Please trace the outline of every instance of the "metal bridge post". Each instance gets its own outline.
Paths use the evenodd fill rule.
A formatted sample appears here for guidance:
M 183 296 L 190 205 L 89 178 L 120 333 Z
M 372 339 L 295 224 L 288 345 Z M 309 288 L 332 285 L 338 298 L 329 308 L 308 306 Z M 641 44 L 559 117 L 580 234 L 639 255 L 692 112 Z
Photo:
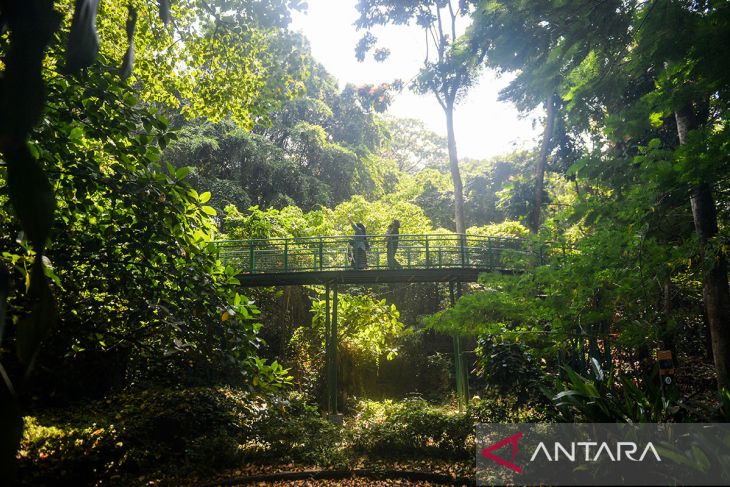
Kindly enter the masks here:
M 330 329 L 330 334 L 328 354 L 329 358 L 328 362 L 329 366 L 328 371 L 328 399 L 329 411 L 331 415 L 336 415 L 338 410 L 337 403 L 338 388 L 337 385 L 337 356 L 338 340 L 337 319 L 338 315 L 337 311 L 338 307 L 338 287 L 336 282 L 333 287 L 333 302 L 332 317 Z
M 323 270 L 323 240 L 320 236 L 319 243 L 319 271 Z
M 325 339 L 326 361 L 326 371 L 328 379 L 328 393 L 330 388 L 330 379 L 332 366 L 331 353 L 332 342 L 331 337 L 330 302 L 330 285 L 326 283 L 325 288 Z M 328 394 L 328 403 L 327 407 L 329 413 L 332 413 L 333 407 L 331 400 L 331 396 Z
M 249 270 L 252 274 L 254 272 L 255 262 L 254 244 L 253 241 L 249 241 Z
M 459 234 L 460 247 L 461 263 L 461 267 L 464 268 L 466 267 L 466 251 L 465 247 L 466 237 L 464 234 Z
M 469 390 L 469 370 L 466 365 L 465 367 L 463 353 L 464 355 L 464 340 L 462 336 L 459 336 L 459 348 L 461 356 L 462 381 L 464 393 L 464 397 L 465 405 L 468 400 L 470 395 Z M 462 288 L 462 282 L 458 280 L 456 288 L 458 299 L 462 296 L 463 289 Z
M 427 234 L 425 237 L 425 253 L 426 255 L 425 266 L 427 269 L 430 268 L 430 263 L 429 242 L 429 238 Z
M 456 385 L 457 396 L 460 410 L 466 405 L 468 398 L 468 377 L 464 368 L 461 336 L 457 335 L 453 335 L 454 359 L 454 370 Z M 456 302 L 454 288 L 454 282 L 450 281 L 449 284 L 450 298 L 451 306 L 454 307 Z M 461 293 L 461 286 L 459 282 L 459 296 Z
M 492 238 L 491 237 L 487 237 L 488 247 L 488 255 L 489 267 L 492 271 L 494 269 L 495 265 L 494 247 L 492 242 Z
M 454 346 L 454 379 L 456 379 L 456 396 L 459 401 L 459 409 L 461 410 L 466 404 L 464 389 L 464 375 L 462 372 L 463 363 L 461 357 L 461 340 L 459 335 L 452 335 L 451 339 Z M 449 281 L 449 296 L 452 309 L 456 303 L 456 299 L 454 295 L 454 285 L 453 281 Z
M 284 245 L 284 257 L 283 255 L 284 261 L 284 272 L 288 271 L 288 239 L 286 239 Z

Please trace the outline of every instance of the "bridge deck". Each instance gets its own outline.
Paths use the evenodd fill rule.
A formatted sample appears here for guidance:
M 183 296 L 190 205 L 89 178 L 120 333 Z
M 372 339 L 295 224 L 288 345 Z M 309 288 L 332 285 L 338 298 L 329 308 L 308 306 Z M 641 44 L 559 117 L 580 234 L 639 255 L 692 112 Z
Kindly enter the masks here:
M 525 239 L 449 234 L 430 234 L 426 235 L 400 235 L 394 260 L 388 258 L 388 244 L 393 245 L 392 237 L 385 235 L 367 235 L 369 248 L 363 255 L 355 250 L 356 244 L 352 236 L 329 236 L 219 241 L 215 243 L 222 261 L 233 267 L 242 287 L 339 283 L 346 284 L 373 283 L 475 281 L 479 273 L 493 271 L 508 273 L 518 272 L 540 260 L 541 256 L 530 250 Z

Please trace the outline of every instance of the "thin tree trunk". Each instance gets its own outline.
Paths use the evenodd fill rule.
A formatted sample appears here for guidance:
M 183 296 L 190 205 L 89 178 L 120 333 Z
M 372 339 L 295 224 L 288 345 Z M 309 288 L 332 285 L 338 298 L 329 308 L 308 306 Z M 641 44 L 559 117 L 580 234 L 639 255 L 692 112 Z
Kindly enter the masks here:
M 464 235 L 466 230 L 464 214 L 463 187 L 459 169 L 453 121 L 454 105 L 453 100 L 448 100 L 443 105 L 447 121 L 447 139 L 449 158 L 449 163 L 454 187 L 455 217 L 456 233 Z M 462 337 L 458 335 L 453 335 L 454 353 L 454 359 L 456 382 L 457 395 L 459 400 L 459 408 L 461 411 L 468 401 L 468 376 L 464 372 L 464 364 L 461 346 L 462 342 Z M 452 282 L 451 287 L 451 302 L 452 308 L 455 304 L 454 288 Z M 461 241 L 462 249 L 465 244 L 465 240 L 462 236 Z M 461 295 L 461 287 L 459 284 L 458 291 L 459 298 Z
M 718 234 L 717 215 L 711 188 L 707 181 L 700 181 L 692 191 L 690 199 L 695 228 L 700 244 L 703 278 L 703 300 L 711 338 L 713 357 L 717 374 L 719 388 L 730 386 L 730 286 L 728 285 L 726 257 L 722 249 L 716 250 L 713 256 L 707 254 L 713 250 L 707 247 L 707 242 Z M 680 145 L 686 144 L 688 132 L 700 126 L 690 106 L 686 106 L 675 112 Z
M 449 160 L 449 164 L 454 187 L 455 213 L 455 218 L 456 232 L 460 234 L 464 234 L 466 229 L 465 225 L 464 210 L 463 187 L 458 161 L 453 121 L 454 106 L 453 102 L 447 102 L 444 107 L 447 123 L 447 136 Z
M 555 113 L 555 95 L 551 94 L 545 102 L 546 106 L 547 115 L 539 158 L 536 167 L 536 179 L 535 186 L 534 201 L 529 220 L 529 228 L 531 233 L 535 234 L 539 231 L 541 210 L 543 202 L 544 182 L 544 177 L 548 154 L 550 149 L 554 123 Z

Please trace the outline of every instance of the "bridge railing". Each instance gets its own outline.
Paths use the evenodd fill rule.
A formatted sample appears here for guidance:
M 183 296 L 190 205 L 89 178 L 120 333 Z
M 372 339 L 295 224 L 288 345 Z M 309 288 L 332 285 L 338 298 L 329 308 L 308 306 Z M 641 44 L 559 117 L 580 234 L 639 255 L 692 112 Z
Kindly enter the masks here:
M 388 241 L 393 237 L 386 235 L 367 235 L 369 247 L 365 255 L 366 270 L 405 269 L 464 269 L 511 270 L 522 267 L 535 260 L 536 254 L 529 246 L 525 239 L 451 234 L 403 234 L 398 236 L 398 247 L 395 256 L 396 265 L 388 261 Z M 221 260 L 241 273 L 276 273 L 351 270 L 355 268 L 353 244 L 353 236 L 319 236 L 315 237 L 302 237 L 215 241 Z

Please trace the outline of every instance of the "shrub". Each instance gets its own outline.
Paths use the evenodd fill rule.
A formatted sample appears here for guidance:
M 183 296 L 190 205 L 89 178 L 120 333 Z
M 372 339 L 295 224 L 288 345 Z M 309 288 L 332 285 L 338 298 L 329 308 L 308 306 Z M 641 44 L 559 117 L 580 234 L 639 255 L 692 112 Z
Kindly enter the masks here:
M 376 454 L 409 454 L 455 458 L 463 458 L 473 455 L 474 441 L 474 425 L 472 419 L 466 414 L 445 406 L 434 406 L 421 399 L 409 399 L 398 402 L 387 400 L 382 402 L 362 401 L 358 406 L 356 415 L 347 425 L 348 442 L 354 451 Z
M 542 389 L 546 384 L 546 374 L 540 365 L 536 350 L 526 344 L 499 340 L 492 336 L 479 336 L 476 352 L 476 374 L 486 382 L 486 387 L 501 396 L 514 395 L 517 405 L 529 402 L 545 402 Z
M 21 447 L 20 461 L 24 467 L 42 467 L 40 474 L 80 482 L 97 475 L 111 476 L 123 472 L 128 473 L 141 472 L 161 467 L 166 463 L 175 463 L 178 472 L 197 464 L 212 467 L 229 465 L 239 458 L 237 438 L 243 430 L 239 420 L 240 416 L 250 415 L 253 407 L 249 394 L 227 388 L 192 388 L 188 389 L 155 389 L 117 394 L 87 405 L 25 418 L 26 430 Z
M 246 459 L 286 461 L 328 466 L 345 464 L 347 458 L 342 449 L 339 429 L 320 416 L 318 410 L 298 394 L 261 396 L 228 387 L 213 388 L 155 389 L 122 393 L 78 407 L 25 419 L 25 432 L 19 456 L 22 478 L 29 484 L 44 484 L 53 481 L 75 484 L 90 484 L 96 479 L 160 472 L 182 474 L 236 466 Z
M 273 396 L 259 408 L 257 415 L 250 420 L 246 433 L 246 442 L 243 448 L 248 459 L 274 460 L 278 463 L 283 462 L 297 462 L 325 466 L 342 466 L 347 463 L 348 458 L 342 447 L 340 428 L 321 416 L 316 405 L 309 404 L 302 395 L 293 392 L 288 397 Z
M 193 388 L 189 389 L 157 389 L 123 393 L 77 407 L 25 418 L 25 431 L 19 455 L 22 476 L 31 483 L 37 483 L 38 477 L 60 479 L 65 482 L 88 483 L 96 477 L 150 471 L 173 463 L 177 472 L 203 467 L 212 468 L 231 465 L 241 458 L 240 439 L 245 432 L 245 418 L 252 417 L 257 406 L 255 398 L 249 393 L 227 388 Z
M 657 378 L 658 371 L 654 370 L 654 377 L 640 383 L 625 374 L 614 374 L 604 371 L 597 360 L 591 358 L 592 378 L 583 377 L 568 367 L 563 367 L 568 378 L 559 384 L 557 391 L 551 397 L 563 420 L 570 422 L 578 421 L 595 422 L 653 422 L 666 421 L 678 413 L 679 407 L 673 404 L 671 398 L 663 396 Z
M 502 395 L 488 392 L 488 396 L 484 398 L 475 396 L 468 405 L 467 412 L 475 423 L 529 423 L 552 422 L 555 417 L 554 411 L 540 402 L 536 401 L 520 402 L 513 394 Z

